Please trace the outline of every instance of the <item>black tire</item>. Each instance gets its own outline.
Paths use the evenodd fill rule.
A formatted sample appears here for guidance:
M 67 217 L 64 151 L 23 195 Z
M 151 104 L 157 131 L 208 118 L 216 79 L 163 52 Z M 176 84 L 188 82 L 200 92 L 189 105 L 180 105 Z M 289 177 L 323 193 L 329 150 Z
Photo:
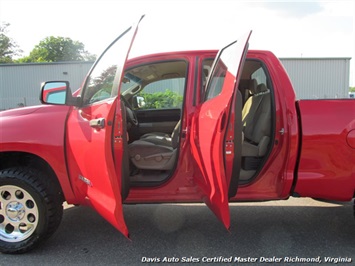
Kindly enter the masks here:
M 20 167 L 0 170 L 0 252 L 5 253 L 24 253 L 34 248 L 54 233 L 58 227 L 61 221 L 63 213 L 63 199 L 60 188 L 47 176 L 35 169 Z

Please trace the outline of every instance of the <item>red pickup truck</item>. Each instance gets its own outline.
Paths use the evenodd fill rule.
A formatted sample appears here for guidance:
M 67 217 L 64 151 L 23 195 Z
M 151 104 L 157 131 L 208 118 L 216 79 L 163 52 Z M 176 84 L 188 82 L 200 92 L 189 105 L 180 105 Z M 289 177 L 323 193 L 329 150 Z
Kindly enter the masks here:
M 289 77 L 278 59 L 269 51 L 247 50 L 250 33 L 218 51 L 192 51 L 154 54 L 126 60 L 138 27 L 130 27 L 109 46 L 95 63 L 85 79 L 80 90 L 72 94 L 67 81 L 52 81 L 42 84 L 41 99 L 44 105 L 0 112 L 0 251 L 4 253 L 23 253 L 33 248 L 47 238 L 57 229 L 63 214 L 63 202 L 80 205 L 90 205 L 124 235 L 129 237 L 122 207 L 122 203 L 151 203 L 204 202 L 228 229 L 230 225 L 229 202 L 245 201 L 283 200 L 292 196 L 344 201 L 350 201 L 355 195 L 355 100 L 313 100 L 297 101 Z

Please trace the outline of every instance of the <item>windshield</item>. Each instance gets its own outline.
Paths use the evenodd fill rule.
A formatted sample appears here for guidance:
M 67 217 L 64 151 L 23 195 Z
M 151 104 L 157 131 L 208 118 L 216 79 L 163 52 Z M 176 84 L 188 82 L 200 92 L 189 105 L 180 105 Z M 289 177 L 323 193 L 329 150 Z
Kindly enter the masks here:
M 125 73 L 123 80 L 122 78 L 121 89 L 121 93 L 123 96 L 135 90 L 136 88 L 139 89 L 142 83 L 142 80 L 136 76 L 135 76 L 130 73 Z

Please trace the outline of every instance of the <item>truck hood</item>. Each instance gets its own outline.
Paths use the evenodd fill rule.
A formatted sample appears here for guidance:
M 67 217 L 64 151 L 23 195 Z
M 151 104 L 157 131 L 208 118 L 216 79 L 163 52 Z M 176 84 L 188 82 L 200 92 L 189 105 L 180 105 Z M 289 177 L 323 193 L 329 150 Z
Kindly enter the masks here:
M 51 122 L 51 118 L 57 115 L 66 116 L 67 113 L 70 107 L 62 105 L 39 105 L 37 106 L 33 106 L 29 107 L 19 108 L 3 111 L 0 112 L 0 127 L 4 126 L 6 122 L 7 123 L 11 124 L 16 121 L 17 122 L 24 122 L 29 125 L 39 119 L 46 122 Z
M 0 117 L 9 117 L 27 115 L 33 113 L 40 109 L 42 109 L 47 106 L 41 105 L 37 106 L 35 106 L 19 108 L 3 111 L 0 112 Z M 48 105 L 47 107 L 49 107 Z
M 0 112 L 0 145 L 1 149 L 10 151 L 11 150 L 19 150 L 23 151 L 25 148 L 21 145 L 25 143 L 33 145 L 51 145 L 55 142 L 55 145 L 63 145 L 65 122 L 70 106 L 58 105 L 40 105 L 31 107 L 14 109 Z

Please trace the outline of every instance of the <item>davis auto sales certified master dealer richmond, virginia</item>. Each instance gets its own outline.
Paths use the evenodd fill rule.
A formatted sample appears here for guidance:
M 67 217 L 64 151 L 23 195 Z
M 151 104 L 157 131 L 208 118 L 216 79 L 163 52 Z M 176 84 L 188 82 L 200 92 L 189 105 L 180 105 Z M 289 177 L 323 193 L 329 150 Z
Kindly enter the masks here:
M 352 258 L 348 257 L 324 257 L 322 261 L 321 256 L 311 258 L 294 256 L 296 257 L 260 257 L 243 257 L 235 256 L 225 257 L 221 256 L 213 257 L 195 257 L 192 256 L 188 257 L 142 257 L 141 262 L 144 263 L 201 263 L 199 262 L 206 263 L 323 263 L 331 263 L 335 264 L 340 263 L 352 263 Z

